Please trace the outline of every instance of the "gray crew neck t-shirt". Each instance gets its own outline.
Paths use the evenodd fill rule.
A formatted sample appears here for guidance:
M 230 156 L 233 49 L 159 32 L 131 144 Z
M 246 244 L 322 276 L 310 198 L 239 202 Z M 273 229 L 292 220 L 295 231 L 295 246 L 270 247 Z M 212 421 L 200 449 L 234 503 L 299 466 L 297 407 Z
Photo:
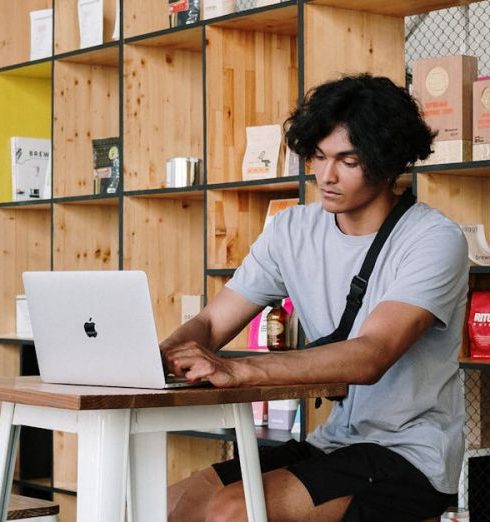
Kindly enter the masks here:
M 437 320 L 384 375 L 378 382 L 372 385 L 350 385 L 348 397 L 334 407 L 327 421 L 308 436 L 307 441 L 326 452 L 354 443 L 371 442 L 387 447 L 403 456 L 425 474 L 436 489 L 445 493 L 456 493 L 464 448 L 463 435 L 464 409 L 457 362 L 468 287 L 467 244 L 458 226 L 439 212 L 418 202 L 401 218 L 381 251 L 370 279 L 366 295 L 349 337 L 355 337 L 368 314 L 382 301 L 397 301 L 412 304 L 429 310 Z M 323 209 L 318 202 L 310 205 L 293 207 L 278 214 L 259 237 L 227 286 L 258 305 L 266 305 L 275 299 L 290 295 L 308 339 L 313 340 L 331 333 L 339 323 L 352 277 L 358 273 L 375 234 L 363 236 L 349 236 L 342 233 L 336 225 L 334 216 Z

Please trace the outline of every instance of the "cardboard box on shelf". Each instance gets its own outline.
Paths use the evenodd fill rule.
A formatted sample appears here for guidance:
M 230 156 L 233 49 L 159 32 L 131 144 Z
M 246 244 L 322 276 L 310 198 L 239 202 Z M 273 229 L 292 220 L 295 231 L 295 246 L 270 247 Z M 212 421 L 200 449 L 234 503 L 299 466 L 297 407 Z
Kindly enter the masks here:
M 413 67 L 413 94 L 421 103 L 425 120 L 434 131 L 438 131 L 434 144 L 434 153 L 420 164 L 431 164 L 470 161 L 472 154 L 472 87 L 477 75 L 477 58 L 470 56 L 458 55 L 415 60 Z
M 269 401 L 268 426 L 271 429 L 278 429 L 290 431 L 293 425 L 297 409 L 299 405 L 299 399 L 292 399 L 290 400 L 285 400 Z
M 483 77 L 474 82 L 473 87 L 473 160 L 477 161 L 490 159 L 490 77 Z

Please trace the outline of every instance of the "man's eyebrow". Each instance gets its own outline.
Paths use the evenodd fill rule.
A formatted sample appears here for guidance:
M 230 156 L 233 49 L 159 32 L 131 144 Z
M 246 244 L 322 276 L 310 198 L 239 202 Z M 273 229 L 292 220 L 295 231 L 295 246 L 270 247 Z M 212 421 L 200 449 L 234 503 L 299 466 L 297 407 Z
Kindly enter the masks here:
M 356 149 L 351 149 L 349 150 L 337 152 L 335 156 L 337 158 L 341 158 L 349 156 L 358 156 L 358 153 Z M 327 155 L 325 153 L 320 147 L 316 146 L 315 148 L 317 152 L 323 155 Z

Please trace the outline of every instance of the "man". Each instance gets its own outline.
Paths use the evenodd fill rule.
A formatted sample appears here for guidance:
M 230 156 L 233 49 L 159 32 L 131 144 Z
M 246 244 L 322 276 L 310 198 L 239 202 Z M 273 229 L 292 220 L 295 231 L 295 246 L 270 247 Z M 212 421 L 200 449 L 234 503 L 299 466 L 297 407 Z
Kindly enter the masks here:
M 181 327 L 160 345 L 169 370 L 192 381 L 206 378 L 217 387 L 318 382 L 350 382 L 348 397 L 336 405 L 328 421 L 307 437 L 307 441 L 264 451 L 261 457 L 268 517 L 271 522 L 332 521 L 416 522 L 438 515 L 454 502 L 463 451 L 463 404 L 457 374 L 457 357 L 467 292 L 467 245 L 459 228 L 440 213 L 421 203 L 411 207 L 396 225 L 378 257 L 364 300 L 348 340 L 309 349 L 235 360 L 216 357 L 214 352 L 234 337 L 265 305 L 289 294 L 308 338 L 314 340 L 332 332 L 339 322 L 352 277 L 358 273 L 373 238 L 397 200 L 392 188 L 397 177 L 429 154 L 433 135 L 422 119 L 417 105 L 407 92 L 386 79 L 362 75 L 323 84 L 311 91 L 286 123 L 288 145 L 312 164 L 320 194 L 320 203 L 295 207 L 280 213 L 255 242 L 240 268 L 213 301 L 195 318 Z M 170 521 L 241 521 L 247 519 L 238 464 L 233 461 L 215 465 L 170 488 Z

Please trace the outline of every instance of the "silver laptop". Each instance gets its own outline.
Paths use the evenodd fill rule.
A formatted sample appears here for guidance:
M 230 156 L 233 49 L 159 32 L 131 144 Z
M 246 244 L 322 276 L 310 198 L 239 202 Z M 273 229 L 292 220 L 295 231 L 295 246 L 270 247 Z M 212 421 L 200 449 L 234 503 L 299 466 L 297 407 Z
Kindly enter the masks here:
M 41 378 L 44 382 L 53 383 L 151 388 L 182 387 L 191 385 L 184 379 L 173 376 L 165 377 L 159 347 L 146 274 L 141 271 L 53 271 L 49 272 L 23 272 L 23 279 Z

